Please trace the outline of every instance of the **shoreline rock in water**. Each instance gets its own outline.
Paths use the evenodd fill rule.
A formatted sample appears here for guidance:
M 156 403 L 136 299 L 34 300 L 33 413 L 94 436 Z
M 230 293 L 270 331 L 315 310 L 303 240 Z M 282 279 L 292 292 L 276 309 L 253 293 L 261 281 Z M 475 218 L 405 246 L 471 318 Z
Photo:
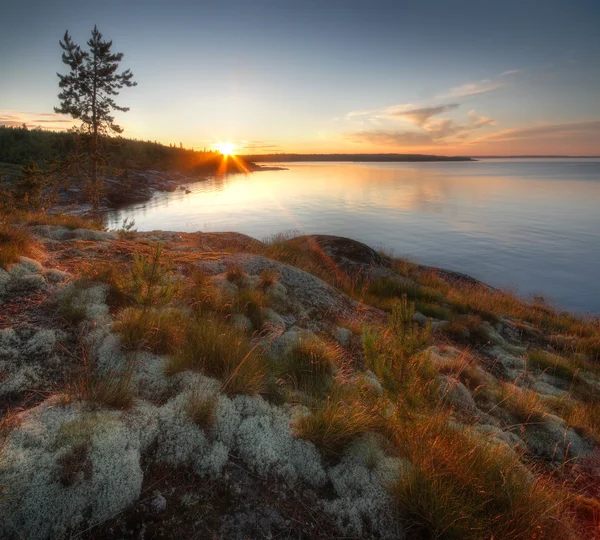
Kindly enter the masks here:
M 216 538 L 411 538 L 415 529 L 432 536 L 451 525 L 457 538 L 477 529 L 486 537 L 510 534 L 564 537 L 563 523 L 584 539 L 592 527 L 598 494 L 586 487 L 600 483 L 597 455 L 600 433 L 593 412 L 600 393 L 600 330 L 593 324 L 514 297 L 465 276 L 393 259 L 351 239 L 324 235 L 305 236 L 264 243 L 239 233 L 117 232 L 71 228 L 65 224 L 6 225 L 5 237 L 24 231 L 32 237 L 0 272 L 0 532 L 1 538 L 51 539 L 80 534 L 103 538 L 190 538 L 200 534 Z M 458 501 L 439 512 L 439 493 Z

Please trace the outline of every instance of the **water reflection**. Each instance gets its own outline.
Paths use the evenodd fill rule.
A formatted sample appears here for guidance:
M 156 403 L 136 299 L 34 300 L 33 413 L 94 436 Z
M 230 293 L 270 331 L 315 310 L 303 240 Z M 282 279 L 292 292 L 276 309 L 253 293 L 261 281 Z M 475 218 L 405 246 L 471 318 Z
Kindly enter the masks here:
M 517 285 L 522 291 L 549 295 L 565 307 L 600 312 L 600 223 L 598 208 L 600 201 L 600 160 L 500 161 L 488 160 L 472 163 L 290 164 L 288 170 L 220 177 L 191 186 L 192 193 L 187 195 L 182 191 L 158 195 L 150 202 L 109 214 L 109 227 L 118 228 L 125 218 L 135 219 L 138 230 L 167 229 L 189 231 L 238 231 L 260 238 L 289 229 L 351 236 L 374 246 L 383 246 L 427 264 L 442 266 L 466 272 L 497 285 Z

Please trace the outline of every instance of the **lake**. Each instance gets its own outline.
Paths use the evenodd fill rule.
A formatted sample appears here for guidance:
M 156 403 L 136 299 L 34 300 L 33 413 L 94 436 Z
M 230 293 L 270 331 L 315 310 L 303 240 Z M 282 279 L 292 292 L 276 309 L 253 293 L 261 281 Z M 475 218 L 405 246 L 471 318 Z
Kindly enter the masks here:
M 289 169 L 213 178 L 190 186 L 191 192 L 158 193 L 151 201 L 112 212 L 108 216 L 108 228 L 118 228 L 125 218 L 134 219 L 137 230 L 218 231 L 236 231 L 261 239 L 278 232 L 293 230 L 347 236 L 423 264 L 461 271 L 495 286 L 517 288 L 521 294 L 543 294 L 561 308 L 600 314 L 600 159 L 484 159 L 474 162 L 392 163 L 300 163 L 280 164 Z

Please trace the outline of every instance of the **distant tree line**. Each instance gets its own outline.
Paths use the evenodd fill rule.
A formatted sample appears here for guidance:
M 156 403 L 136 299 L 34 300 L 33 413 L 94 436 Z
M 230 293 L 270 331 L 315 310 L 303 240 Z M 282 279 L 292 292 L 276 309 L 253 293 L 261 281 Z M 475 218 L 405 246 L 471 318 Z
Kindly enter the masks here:
M 62 159 L 75 152 L 78 134 L 69 131 L 65 132 L 56 132 L 39 129 L 28 129 L 24 127 L 6 127 L 0 126 L 0 162 L 23 165 L 34 162 L 41 166 L 45 163 L 58 159 Z M 216 154 L 216 152 L 201 152 L 183 148 L 179 146 L 167 146 L 154 141 L 143 141 L 118 137 L 107 138 L 106 146 L 109 164 L 114 167 L 128 169 L 186 170 L 195 166 L 203 155 L 210 154 Z

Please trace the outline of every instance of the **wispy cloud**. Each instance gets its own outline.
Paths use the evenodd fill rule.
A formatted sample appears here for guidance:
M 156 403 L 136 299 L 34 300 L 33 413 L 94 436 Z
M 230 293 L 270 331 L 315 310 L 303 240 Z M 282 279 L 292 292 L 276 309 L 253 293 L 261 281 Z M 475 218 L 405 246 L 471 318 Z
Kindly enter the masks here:
M 418 126 L 422 126 L 426 124 L 431 117 L 450 111 L 459 107 L 459 103 L 452 103 L 450 104 L 428 107 L 414 108 L 406 110 L 400 110 L 388 112 L 388 116 L 405 118 Z
M 567 137 L 582 136 L 592 136 L 596 137 L 600 136 L 600 120 L 598 121 L 576 122 L 553 124 L 547 124 L 531 127 L 510 129 L 504 130 L 478 138 L 474 142 L 502 142 L 529 139 L 558 139 Z
M 428 133 L 422 133 L 411 131 L 397 131 L 374 130 L 370 131 L 364 131 L 347 134 L 346 138 L 350 141 L 356 143 L 363 144 L 367 143 L 379 146 L 386 146 L 390 147 L 395 146 L 416 146 L 414 147 L 431 146 L 435 142 Z
M 447 94 L 437 97 L 444 98 L 456 98 L 467 97 L 486 93 L 494 91 L 506 85 L 504 82 L 499 80 L 484 79 L 476 82 L 468 83 L 463 85 L 451 88 Z
M 42 127 L 46 129 L 57 130 L 64 130 L 73 125 L 73 120 L 68 118 L 63 115 L 52 113 L 26 112 L 22 111 L 0 110 L 0 126 L 16 127 L 25 125 L 29 128 Z

